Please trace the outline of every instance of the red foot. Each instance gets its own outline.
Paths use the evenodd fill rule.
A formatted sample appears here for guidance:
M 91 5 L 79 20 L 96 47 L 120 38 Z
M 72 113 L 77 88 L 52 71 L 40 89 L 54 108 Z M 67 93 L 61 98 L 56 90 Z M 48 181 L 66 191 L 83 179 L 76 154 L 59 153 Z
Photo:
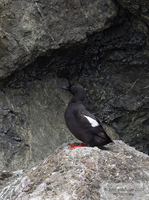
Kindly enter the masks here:
M 69 145 L 73 148 L 69 149 L 72 150 L 78 147 L 86 147 L 88 146 L 83 144 L 77 145 L 75 145 L 70 143 Z

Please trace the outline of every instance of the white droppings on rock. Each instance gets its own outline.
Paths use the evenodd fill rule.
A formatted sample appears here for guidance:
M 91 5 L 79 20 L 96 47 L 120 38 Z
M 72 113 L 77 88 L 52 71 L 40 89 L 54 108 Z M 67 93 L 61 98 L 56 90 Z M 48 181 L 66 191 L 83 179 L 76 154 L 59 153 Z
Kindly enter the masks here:
M 23 174 L 23 169 L 18 170 L 11 172 L 15 175 Z
M 36 166 L 32 167 L 32 170 L 36 170 L 38 167 L 39 166 Z

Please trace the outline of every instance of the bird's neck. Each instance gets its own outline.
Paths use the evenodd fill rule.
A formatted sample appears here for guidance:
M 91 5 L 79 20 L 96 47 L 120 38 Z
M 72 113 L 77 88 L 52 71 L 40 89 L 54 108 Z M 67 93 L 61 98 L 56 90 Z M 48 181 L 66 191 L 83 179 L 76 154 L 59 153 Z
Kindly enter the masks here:
M 76 94 L 72 97 L 71 102 L 77 103 L 75 102 L 82 102 L 84 99 L 84 95 L 82 94 Z
M 69 104 L 75 104 L 73 103 L 78 104 L 82 103 L 82 102 L 84 98 L 80 99 L 82 98 L 78 98 L 75 96 L 73 96 L 70 101 Z

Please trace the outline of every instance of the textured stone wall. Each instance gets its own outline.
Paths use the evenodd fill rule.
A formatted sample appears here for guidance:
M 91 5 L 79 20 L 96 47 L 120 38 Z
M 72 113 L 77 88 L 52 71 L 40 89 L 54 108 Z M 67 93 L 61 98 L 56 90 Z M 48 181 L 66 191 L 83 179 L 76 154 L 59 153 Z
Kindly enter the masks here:
M 1 92 L 1 125 L 0 144 L 1 158 L 0 165 L 1 169 L 7 169 L 12 168 L 16 169 L 22 167 L 26 167 L 29 165 L 37 163 L 42 159 L 43 159 L 57 147 L 61 144 L 73 138 L 69 132 L 66 128 L 63 115 L 66 106 L 68 101 L 68 94 L 61 91 L 60 87 L 67 84 L 67 81 L 60 79 L 54 79 L 48 75 L 41 80 L 33 81 L 30 87 L 25 89 L 21 88 L 17 89 L 7 88 L 5 92 Z
M 73 138 L 66 128 L 64 123 L 63 114 L 70 97 L 66 92 L 63 92 L 58 88 L 63 85 L 68 85 L 68 81 L 75 82 L 77 81 L 84 85 L 87 91 L 87 96 L 84 103 L 86 107 L 98 117 L 104 123 L 109 126 L 109 130 L 118 134 L 121 139 L 145 153 L 149 153 L 148 127 L 149 129 L 149 96 L 148 92 L 149 82 L 149 72 L 148 13 L 146 9 L 148 8 L 148 1 L 137 1 L 137 5 L 129 1 L 101 1 L 77 1 L 73 2 L 57 1 L 4 1 L 0 3 L 0 17 L 1 21 L 0 28 L 0 42 L 1 46 L 0 51 L 0 78 L 7 78 L 0 83 L 0 95 L 1 99 L 0 104 L 0 168 L 5 169 L 22 167 L 26 167 L 39 161 L 50 153 L 61 144 L 66 141 L 70 141 Z M 12 76 L 6 77 L 13 72 Z
M 13 1 L 9 0 L 5 0 L 0 2 L 0 47 L 1 45 L 0 54 L 0 79 L 4 78 L 19 68 L 20 69 L 26 66 L 34 61 L 34 59 L 43 54 L 46 54 L 47 52 L 65 45 L 71 45 L 78 42 L 86 40 L 86 34 L 91 33 L 98 30 L 101 30 L 110 25 L 111 24 L 107 21 L 117 14 L 117 11 L 115 5 L 112 0 L 103 0 L 70 1 L 62 0 L 64 1 L 46 0 L 37 1 L 33 0 L 15 0 Z

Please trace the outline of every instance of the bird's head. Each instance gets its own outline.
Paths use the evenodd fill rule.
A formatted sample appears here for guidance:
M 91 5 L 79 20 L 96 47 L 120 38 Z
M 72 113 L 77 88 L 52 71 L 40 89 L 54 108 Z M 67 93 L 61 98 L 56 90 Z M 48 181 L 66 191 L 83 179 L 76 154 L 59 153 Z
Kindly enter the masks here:
M 74 97 L 76 97 L 77 100 L 83 100 L 85 96 L 85 90 L 83 86 L 78 83 L 73 83 L 75 84 L 72 84 L 65 88 L 63 87 L 62 89 L 69 91 Z

